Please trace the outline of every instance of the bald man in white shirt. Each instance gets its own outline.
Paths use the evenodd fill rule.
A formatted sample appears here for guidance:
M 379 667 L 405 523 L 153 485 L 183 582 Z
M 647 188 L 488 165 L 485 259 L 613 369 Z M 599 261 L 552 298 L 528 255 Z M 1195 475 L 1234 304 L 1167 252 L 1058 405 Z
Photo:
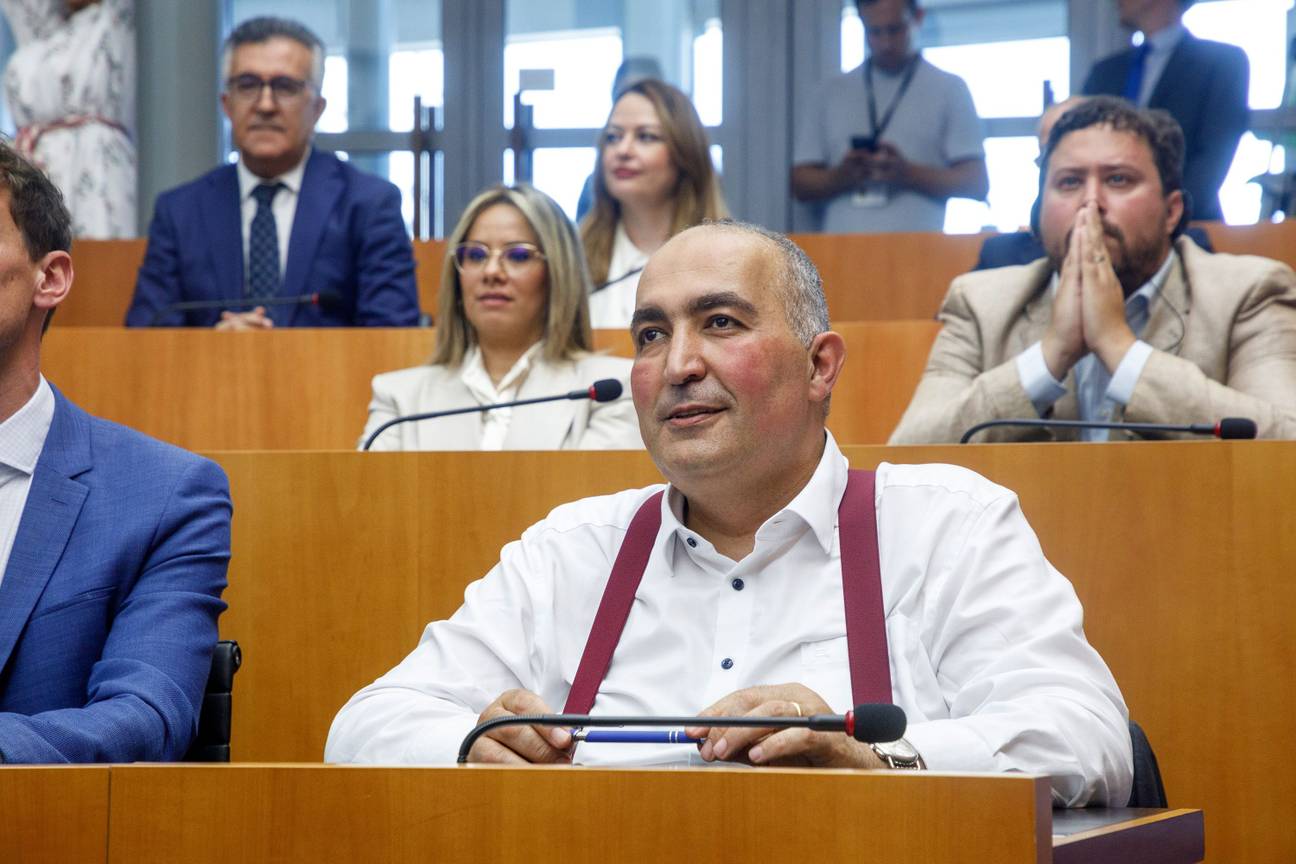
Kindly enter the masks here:
M 1046 561 L 1012 494 L 967 470 L 949 466 L 879 466 L 875 476 L 849 470 L 825 423 L 829 398 L 845 360 L 844 340 L 830 329 L 819 276 L 804 254 L 783 236 L 739 223 L 715 223 L 681 233 L 653 256 L 640 283 L 632 329 L 636 352 L 631 385 L 644 442 L 669 484 L 562 505 L 503 549 L 499 565 L 468 589 L 464 605 L 450 620 L 430 623 L 414 651 L 396 668 L 355 695 L 335 718 L 325 753 L 329 761 L 420 763 L 452 762 L 461 739 L 477 722 L 504 715 L 587 709 L 594 714 L 773 715 L 839 713 L 861 701 L 895 701 L 909 718 L 905 740 L 894 745 L 865 745 L 840 734 L 804 730 L 691 728 L 701 745 L 575 744 L 566 730 L 525 726 L 503 727 L 479 739 L 468 756 L 475 762 L 712 763 L 1048 773 L 1058 804 L 1127 803 L 1132 771 L 1126 708 L 1109 670 L 1083 637 L 1080 606 L 1071 585 Z M 624 568 L 640 574 L 605 672 L 587 668 L 607 630 L 602 607 Z M 860 664 L 852 601 L 876 614 L 881 669 Z M 851 580 L 863 536 L 875 536 L 873 608 Z M 637 566 L 625 561 L 635 547 L 644 554 Z

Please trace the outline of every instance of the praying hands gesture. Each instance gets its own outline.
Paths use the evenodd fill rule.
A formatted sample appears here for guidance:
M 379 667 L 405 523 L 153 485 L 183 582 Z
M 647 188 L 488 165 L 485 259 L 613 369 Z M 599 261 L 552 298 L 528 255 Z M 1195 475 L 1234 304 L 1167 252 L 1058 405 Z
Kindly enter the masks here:
M 1079 208 L 1071 231 L 1069 246 L 1061 271 L 1049 325 L 1041 341 L 1045 362 L 1054 378 L 1061 381 L 1082 357 L 1091 352 L 1097 355 L 1108 371 L 1113 373 L 1136 338 L 1125 318 L 1124 295 L 1110 258 L 1097 205 L 1091 202 Z

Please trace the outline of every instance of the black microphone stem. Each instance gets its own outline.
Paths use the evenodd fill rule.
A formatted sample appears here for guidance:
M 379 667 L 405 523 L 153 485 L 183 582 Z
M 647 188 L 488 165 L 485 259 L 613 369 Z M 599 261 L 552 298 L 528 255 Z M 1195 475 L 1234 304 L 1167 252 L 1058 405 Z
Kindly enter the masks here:
M 1179 432 L 1210 435 L 1215 433 L 1213 428 L 1201 428 L 1182 425 L 1068 420 L 1033 420 L 1022 418 L 986 421 L 975 425 L 967 430 L 960 439 L 959 444 L 965 444 L 977 433 L 986 429 L 1003 426 L 1034 428 L 1112 429 L 1153 433 Z
M 397 417 L 384 423 L 371 434 L 362 447 L 362 451 L 368 451 L 376 438 L 388 428 L 399 423 L 412 422 L 467 413 L 481 412 L 492 408 L 521 406 L 545 402 L 566 400 L 574 397 L 570 394 L 530 398 L 497 405 L 485 406 L 479 405 L 456 409 L 451 409 Z

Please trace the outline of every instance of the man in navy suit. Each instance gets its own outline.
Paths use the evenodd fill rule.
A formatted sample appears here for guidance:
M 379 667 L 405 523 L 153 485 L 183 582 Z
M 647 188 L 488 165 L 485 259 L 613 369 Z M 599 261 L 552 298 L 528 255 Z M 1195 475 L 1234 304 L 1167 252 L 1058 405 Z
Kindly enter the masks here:
M 326 105 L 321 95 L 324 53 L 322 42 L 301 24 L 278 18 L 253 18 L 236 27 L 224 43 L 225 87 L 220 99 L 241 158 L 237 164 L 224 166 L 157 197 L 147 250 L 126 320 L 127 326 L 215 326 L 219 329 L 262 329 L 277 326 L 414 326 L 420 318 L 412 252 L 400 210 L 400 192 L 394 185 L 311 148 L 314 129 Z M 218 308 L 176 309 L 176 303 L 228 301 Z M 289 300 L 316 294 L 316 303 Z
M 70 218 L 59 193 L 45 175 L 0 143 L 0 761 L 31 763 L 156 761 L 181 759 L 193 739 L 215 642 L 230 549 L 231 507 L 226 476 L 214 463 L 82 412 L 46 381 L 39 368 L 41 332 L 56 306 L 66 298 L 73 279 Z
M 1120 22 L 1144 34 L 1143 44 L 1097 62 L 1082 87 L 1086 95 L 1121 95 L 1142 107 L 1160 108 L 1169 112 L 1183 129 L 1186 145 L 1183 189 L 1189 194 L 1194 219 L 1222 220 L 1218 193 L 1230 167 L 1241 136 L 1248 130 L 1249 63 L 1244 52 L 1235 46 L 1198 39 L 1184 28 L 1181 17 L 1194 0 L 1118 0 Z

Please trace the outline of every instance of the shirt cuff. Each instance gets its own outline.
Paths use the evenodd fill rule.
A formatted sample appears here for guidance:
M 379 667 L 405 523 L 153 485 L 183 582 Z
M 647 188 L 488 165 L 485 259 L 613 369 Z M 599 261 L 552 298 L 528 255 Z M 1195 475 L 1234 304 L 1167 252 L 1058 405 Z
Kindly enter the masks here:
M 1133 391 L 1144 368 L 1154 349 L 1147 343 L 1141 340 L 1136 340 L 1126 353 L 1113 374 L 1105 394 L 1107 398 L 1126 406 L 1132 397 Z
M 951 719 L 945 719 L 911 724 L 906 731 L 904 737 L 923 759 L 928 770 L 947 772 L 992 772 L 1000 769 L 984 740 L 970 725 Z
M 1048 368 L 1043 356 L 1042 343 L 1036 342 L 1017 356 L 1016 365 L 1021 384 L 1040 417 L 1044 417 L 1053 404 L 1067 392 L 1065 386 L 1054 378 Z

